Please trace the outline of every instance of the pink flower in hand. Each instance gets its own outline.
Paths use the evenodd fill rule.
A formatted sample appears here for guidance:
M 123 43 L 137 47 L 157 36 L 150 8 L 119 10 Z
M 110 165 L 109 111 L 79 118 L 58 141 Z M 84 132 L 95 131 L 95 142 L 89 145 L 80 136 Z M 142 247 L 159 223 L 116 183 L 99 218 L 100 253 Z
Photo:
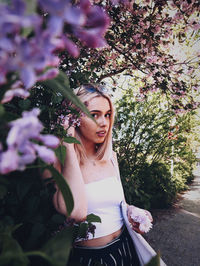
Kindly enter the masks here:
M 152 222 L 153 220 L 151 214 L 147 210 L 141 209 L 131 205 L 131 206 L 128 207 L 128 215 L 129 221 L 132 226 L 132 228 L 136 231 L 140 233 L 145 233 L 149 232 L 149 231 L 152 227 Z

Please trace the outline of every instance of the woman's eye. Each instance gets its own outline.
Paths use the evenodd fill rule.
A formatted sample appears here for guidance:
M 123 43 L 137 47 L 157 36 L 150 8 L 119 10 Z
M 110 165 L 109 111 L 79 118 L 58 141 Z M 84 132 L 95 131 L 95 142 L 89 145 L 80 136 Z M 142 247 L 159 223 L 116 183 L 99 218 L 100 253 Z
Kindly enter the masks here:
M 111 114 L 109 113 L 105 115 L 105 117 L 110 118 Z
M 98 116 L 98 115 L 94 113 L 90 115 L 92 115 L 92 117 L 97 118 Z

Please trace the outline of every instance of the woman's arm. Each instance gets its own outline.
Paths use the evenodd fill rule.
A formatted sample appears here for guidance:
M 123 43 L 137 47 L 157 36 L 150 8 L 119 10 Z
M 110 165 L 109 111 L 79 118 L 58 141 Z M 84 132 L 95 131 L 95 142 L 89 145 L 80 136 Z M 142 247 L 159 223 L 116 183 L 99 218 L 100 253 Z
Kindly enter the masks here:
M 71 190 L 74 200 L 74 207 L 70 217 L 71 218 L 75 219 L 77 221 L 84 221 L 87 215 L 87 201 L 85 192 L 85 188 L 83 179 L 79 164 L 76 153 L 74 149 L 74 145 L 73 144 L 63 143 L 65 145 L 66 149 L 66 157 L 63 169 L 62 168 L 62 173 Z M 58 212 L 59 212 L 67 216 L 67 212 L 64 200 L 61 192 L 57 187 L 57 190 L 54 195 L 53 201 L 54 205 Z M 58 167 L 57 170 L 59 170 Z

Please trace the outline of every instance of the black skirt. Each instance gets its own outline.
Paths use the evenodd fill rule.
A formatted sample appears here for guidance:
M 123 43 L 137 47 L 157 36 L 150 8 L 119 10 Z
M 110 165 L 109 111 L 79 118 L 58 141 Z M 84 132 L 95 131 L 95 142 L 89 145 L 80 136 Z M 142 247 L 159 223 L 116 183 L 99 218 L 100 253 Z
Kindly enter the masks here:
M 79 266 L 77 265 L 86 266 L 96 266 L 100 265 L 109 266 L 141 266 L 132 240 L 125 226 L 122 232 L 116 239 L 104 246 L 100 247 L 75 247 L 72 251 L 67 266 Z

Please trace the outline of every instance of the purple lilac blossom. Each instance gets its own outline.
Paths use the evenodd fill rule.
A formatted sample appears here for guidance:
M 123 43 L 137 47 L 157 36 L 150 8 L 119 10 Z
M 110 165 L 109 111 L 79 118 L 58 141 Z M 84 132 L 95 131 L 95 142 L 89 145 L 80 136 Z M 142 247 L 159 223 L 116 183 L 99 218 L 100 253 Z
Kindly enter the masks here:
M 11 128 L 8 134 L 6 142 L 7 142 L 7 151 L 0 150 L 0 173 L 5 174 L 17 170 L 24 170 L 27 164 L 33 163 L 37 156 L 41 158 L 44 162 L 49 163 L 54 163 L 56 159 L 54 152 L 47 147 L 54 148 L 59 145 L 59 140 L 57 137 L 50 135 L 44 135 L 40 134 L 43 128 L 42 124 L 38 118 L 40 110 L 36 108 L 31 111 L 26 111 L 22 113 L 22 118 L 13 121 L 9 124 Z M 45 145 L 41 145 L 34 143 L 38 141 Z
M 38 156 L 44 161 L 48 163 L 54 163 L 56 161 L 56 157 L 53 151 L 44 146 L 39 145 L 35 144 L 34 143 L 34 147 L 37 152 Z
M 19 163 L 19 157 L 17 152 L 16 149 L 12 148 L 11 148 L 6 151 L 1 153 L 0 158 L 0 173 L 2 174 L 6 174 L 12 171 L 13 171 L 17 170 Z
M 58 35 L 62 34 L 63 30 L 64 23 L 68 23 L 68 24 L 80 26 L 84 25 L 86 19 L 84 14 L 80 9 L 78 6 L 72 6 L 69 0 L 61 0 L 57 1 L 53 0 L 39 0 L 39 3 L 45 12 L 47 12 L 50 16 L 50 18 L 48 22 L 48 27 L 51 32 L 53 32 L 53 34 Z
M 58 74 L 59 58 L 55 53 L 62 50 L 67 50 L 69 54 L 75 57 L 79 56 L 79 50 L 75 43 L 69 37 L 73 35 L 78 38 L 88 46 L 95 48 L 102 47 L 105 43 L 103 36 L 109 24 L 109 18 L 100 7 L 92 6 L 89 0 L 80 0 L 80 4 L 72 5 L 70 0 L 37 0 L 42 12 L 46 12 L 46 16 L 41 16 L 37 14 L 29 14 L 26 9 L 26 3 L 22 0 L 13 0 L 8 4 L 0 2 L 0 85 L 7 83 L 7 76 L 11 73 L 10 79 L 13 83 L 5 94 L 1 102 L 4 103 L 11 101 L 14 96 L 25 98 L 29 97 L 29 91 L 37 81 L 53 78 Z M 48 135 L 44 137 L 40 133 L 43 127 L 37 117 L 39 114 L 39 109 L 35 109 L 30 112 L 24 112 L 21 118 L 14 121 L 9 124 L 11 128 L 7 138 L 7 150 L 3 151 L 2 144 L 0 148 L 0 173 L 8 173 L 15 170 L 23 170 L 27 164 L 34 162 L 35 158 L 38 156 L 48 163 L 55 162 L 55 156 L 53 151 L 44 146 L 32 142 L 32 140 L 41 142 L 50 147 L 55 147 L 59 140 Z M 64 25 L 68 25 L 69 33 L 64 33 Z M 9 164 L 12 153 L 12 165 Z M 79 123 L 78 120 L 73 122 Z M 31 33 L 29 36 L 27 32 Z
M 15 89 L 11 89 L 7 91 L 6 92 L 4 95 L 4 96 L 1 102 L 2 104 L 5 103 L 6 103 L 12 100 L 12 98 L 16 96 L 17 97 L 24 98 L 24 99 L 28 97 L 30 94 L 29 92 L 21 88 L 17 88 Z
M 4 97 L 2 104 L 9 101 L 16 96 L 25 98 L 29 95 L 28 91 L 38 81 L 55 77 L 59 72 L 54 69 L 59 67 L 59 57 L 54 53 L 59 50 L 67 50 L 69 54 L 75 57 L 79 56 L 79 50 L 75 43 L 70 38 L 71 34 L 77 37 L 88 46 L 95 48 L 107 45 L 103 36 L 109 24 L 109 19 L 106 13 L 100 7 L 91 5 L 90 0 L 80 0 L 80 4 L 73 5 L 70 0 L 38 0 L 37 2 L 43 12 L 46 12 L 47 16 L 41 16 L 37 14 L 27 14 L 26 5 L 23 0 L 14 0 L 9 4 L 0 3 L 0 84 L 5 84 L 7 81 L 7 73 L 16 73 L 23 84 L 18 90 L 13 90 Z M 33 33 L 29 36 L 23 33 L 30 28 Z M 70 30 L 67 34 L 64 31 L 64 25 L 67 25 Z M 46 22 L 47 27 L 43 27 Z M 46 70 L 50 68 L 53 71 Z M 21 90 L 25 90 L 24 94 Z

